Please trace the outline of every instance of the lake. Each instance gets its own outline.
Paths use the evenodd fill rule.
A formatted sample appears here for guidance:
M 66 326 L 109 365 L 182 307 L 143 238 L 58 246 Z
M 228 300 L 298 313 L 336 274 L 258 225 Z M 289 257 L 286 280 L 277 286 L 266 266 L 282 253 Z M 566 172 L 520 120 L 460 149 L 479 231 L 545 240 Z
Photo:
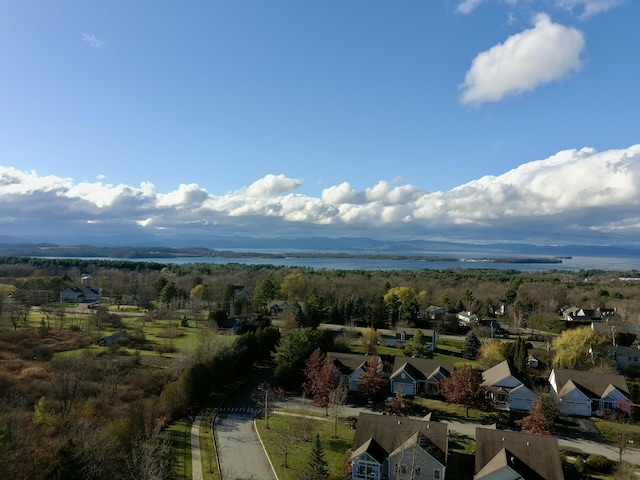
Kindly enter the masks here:
M 160 259 L 154 258 L 120 259 L 109 258 L 108 260 L 118 260 L 141 261 L 168 264 L 188 264 L 197 263 L 259 265 L 269 265 L 293 267 L 305 267 L 317 270 L 408 270 L 489 269 L 516 270 L 530 272 L 542 272 L 554 270 L 563 270 L 574 271 L 595 269 L 600 270 L 621 271 L 640 270 L 640 257 L 597 257 L 575 256 L 569 259 L 562 259 L 562 263 L 496 263 L 459 261 L 429 261 L 390 259 L 362 258 L 285 257 L 281 258 L 263 258 L 231 257 L 227 258 L 213 257 L 188 257 Z M 527 258 L 538 258 L 533 255 L 521 255 Z M 477 258 L 477 256 L 460 256 L 460 258 Z M 520 256 L 511 254 L 503 256 L 516 257 Z

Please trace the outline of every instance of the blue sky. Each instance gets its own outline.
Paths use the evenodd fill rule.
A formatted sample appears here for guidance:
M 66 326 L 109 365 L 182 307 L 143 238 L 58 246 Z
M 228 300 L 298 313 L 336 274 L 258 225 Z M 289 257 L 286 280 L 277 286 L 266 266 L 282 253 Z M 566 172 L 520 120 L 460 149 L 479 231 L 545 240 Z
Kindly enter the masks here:
M 0 1 L 0 222 L 4 235 L 45 240 L 75 234 L 87 236 L 209 234 L 366 236 L 389 238 L 602 243 L 636 243 L 640 227 L 640 29 L 640 2 L 633 0 L 357 0 L 47 1 Z

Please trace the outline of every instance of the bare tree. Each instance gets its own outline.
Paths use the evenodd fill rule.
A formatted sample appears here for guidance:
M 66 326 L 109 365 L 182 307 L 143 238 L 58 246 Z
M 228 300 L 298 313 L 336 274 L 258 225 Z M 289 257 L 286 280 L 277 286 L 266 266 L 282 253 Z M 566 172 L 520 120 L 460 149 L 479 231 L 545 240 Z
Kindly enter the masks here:
M 334 434 L 333 438 L 338 438 L 337 431 L 337 426 L 348 397 L 348 388 L 346 384 L 340 384 L 335 389 L 330 392 L 328 400 L 328 408 L 329 414 L 334 424 Z

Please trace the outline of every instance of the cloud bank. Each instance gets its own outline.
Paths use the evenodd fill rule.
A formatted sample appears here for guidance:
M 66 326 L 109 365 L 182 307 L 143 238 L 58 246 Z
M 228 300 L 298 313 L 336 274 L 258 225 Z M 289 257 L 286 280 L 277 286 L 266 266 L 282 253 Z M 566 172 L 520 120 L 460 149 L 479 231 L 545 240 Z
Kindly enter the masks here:
M 535 17 L 534 27 L 509 37 L 506 41 L 478 54 L 466 74 L 464 83 L 460 87 L 462 91 L 460 101 L 464 104 L 479 104 L 499 101 L 506 97 L 533 90 L 539 86 L 561 78 L 580 67 L 580 56 L 585 46 L 584 34 L 576 29 L 553 23 L 547 14 L 540 14 Z
M 259 237 L 308 234 L 370 236 L 381 238 L 444 238 L 460 240 L 489 240 L 550 241 L 561 244 L 563 238 L 580 239 L 585 243 L 635 242 L 640 231 L 640 148 L 640 144 L 624 149 L 598 152 L 590 148 L 562 151 L 546 159 L 529 162 L 498 176 L 486 176 L 447 191 L 427 192 L 417 186 L 393 181 L 384 181 L 360 191 L 348 182 L 325 188 L 318 197 L 295 193 L 303 182 L 283 175 L 268 175 L 251 183 L 246 189 L 222 195 L 213 195 L 196 184 L 180 185 L 172 192 L 160 194 L 150 182 L 134 186 L 81 182 L 0 166 L 0 220 L 4 234 L 19 237 L 38 235 L 42 242 L 54 236 L 158 235 L 209 234 L 252 234 Z

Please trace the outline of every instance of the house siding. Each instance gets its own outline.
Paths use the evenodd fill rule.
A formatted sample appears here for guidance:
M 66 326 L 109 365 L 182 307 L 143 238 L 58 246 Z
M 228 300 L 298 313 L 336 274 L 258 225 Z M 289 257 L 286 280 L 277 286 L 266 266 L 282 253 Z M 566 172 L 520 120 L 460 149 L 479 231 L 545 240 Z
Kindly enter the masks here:
M 434 480 L 434 470 L 440 470 L 440 480 L 444 480 L 445 476 L 445 467 L 421 447 L 417 445 L 413 445 L 399 451 L 398 453 L 390 455 L 388 461 L 388 471 L 390 480 L 408 480 L 418 479 Z M 397 467 L 403 464 L 406 468 L 406 473 L 402 473 Z M 414 471 L 416 467 L 420 468 L 420 476 L 415 475 Z

